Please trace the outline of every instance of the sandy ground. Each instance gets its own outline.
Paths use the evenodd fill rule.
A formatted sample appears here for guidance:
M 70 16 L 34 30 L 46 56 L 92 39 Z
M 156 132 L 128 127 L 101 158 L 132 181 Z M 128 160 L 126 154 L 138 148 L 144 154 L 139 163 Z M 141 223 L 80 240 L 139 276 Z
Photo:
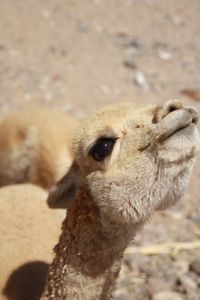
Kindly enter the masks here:
M 200 107 L 199 99 L 188 98 L 180 92 L 185 89 L 200 89 L 200 41 L 199 37 L 200 27 L 200 0 L 170 0 L 166 1 L 146 0 L 45 0 L 41 1 L 27 0 L 0 0 L 0 115 L 2 116 L 8 111 L 26 106 L 42 104 L 68 111 L 81 118 L 86 116 L 89 112 L 110 103 L 122 101 L 132 101 L 141 103 L 158 102 L 173 98 L 180 98 L 186 103 Z M 150 256 L 143 256 L 139 254 L 125 256 L 114 300 L 178 300 L 182 299 L 196 300 L 200 299 L 200 247 L 195 250 L 172 251 L 168 254 L 161 254 Z M 199 162 L 197 162 L 188 192 L 180 204 L 167 211 L 155 214 L 152 220 L 136 238 L 133 244 L 138 246 L 170 242 L 193 242 L 200 239 L 200 225 Z

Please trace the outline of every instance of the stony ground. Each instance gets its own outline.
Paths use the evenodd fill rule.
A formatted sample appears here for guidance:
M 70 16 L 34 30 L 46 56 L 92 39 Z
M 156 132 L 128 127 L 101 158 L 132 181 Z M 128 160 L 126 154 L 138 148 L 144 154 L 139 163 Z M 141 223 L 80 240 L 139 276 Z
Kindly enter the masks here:
M 127 100 L 141 103 L 158 102 L 172 98 L 181 98 L 185 103 L 192 104 L 200 108 L 200 41 L 199 37 L 200 27 L 200 0 L 159 0 L 151 0 L 47 0 L 40 1 L 28 0 L 8 0 L 0 2 L 0 115 L 2 116 L 8 111 L 26 106 L 41 104 L 55 107 L 72 113 L 81 118 L 90 112 L 106 104 Z M 125 257 L 114 300 L 200 300 L 200 193 L 200 174 L 198 162 L 187 194 L 180 204 L 167 211 L 155 214 L 152 220 L 130 246 Z M 136 247 L 145 246 L 145 255 L 134 253 Z M 176 243 L 170 247 L 159 248 L 157 244 Z M 177 242 L 183 242 L 181 249 L 177 248 Z M 152 249 L 146 248 L 151 244 L 156 246 Z

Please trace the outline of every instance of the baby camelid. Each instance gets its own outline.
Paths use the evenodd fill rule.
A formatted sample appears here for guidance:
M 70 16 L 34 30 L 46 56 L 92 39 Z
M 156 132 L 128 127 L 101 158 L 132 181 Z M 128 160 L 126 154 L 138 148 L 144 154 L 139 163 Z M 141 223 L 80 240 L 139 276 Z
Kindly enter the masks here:
M 55 257 L 49 269 L 45 287 L 41 299 L 46 300 L 107 300 L 112 298 L 112 293 L 119 271 L 124 251 L 130 241 L 144 224 L 151 216 L 154 210 L 172 205 L 183 195 L 189 179 L 194 161 L 199 145 L 199 135 L 196 125 L 198 118 L 198 112 L 193 107 L 184 107 L 179 101 L 175 100 L 160 106 L 137 107 L 133 104 L 120 104 L 108 107 L 94 114 L 81 124 L 74 136 L 73 151 L 74 160 L 70 169 L 66 174 L 51 191 L 48 201 L 50 207 L 68 207 L 67 216 L 63 224 L 59 242 L 55 248 Z M 0 191 L 0 199 L 3 203 L 8 192 L 12 198 L 12 207 L 1 214 L 0 230 L 2 237 L 0 247 L 4 246 L 0 252 L 1 270 L 6 270 L 12 270 L 12 265 L 16 265 L 16 260 L 25 262 L 24 258 L 36 260 L 38 256 L 41 261 L 41 252 L 49 257 L 48 242 L 50 248 L 57 233 L 53 231 L 51 223 L 47 223 L 49 211 L 39 209 L 45 194 L 32 186 L 28 194 L 25 186 L 23 185 L 12 193 L 12 187 L 7 187 Z M 27 271 L 28 282 L 25 288 L 21 288 L 20 271 L 19 264 L 17 270 L 10 276 L 4 271 L 3 282 L 3 294 L 10 300 L 37 299 L 36 295 L 40 295 L 42 282 L 31 297 L 30 292 L 33 278 L 45 280 L 38 270 L 35 276 L 30 278 L 31 273 Z M 26 199 L 26 194 L 32 203 L 36 197 L 37 205 L 31 205 L 33 217 L 30 224 L 28 216 L 29 210 L 20 209 L 20 197 Z M 5 227 L 8 216 L 13 220 L 13 226 Z M 33 221 L 37 226 L 35 231 Z M 42 242 L 45 237 L 45 243 Z
M 44 286 L 49 264 L 52 260 L 52 249 L 58 239 L 60 232 L 61 217 L 59 211 L 51 210 L 46 205 L 47 192 L 40 187 L 29 184 L 22 184 L 18 185 L 6 186 L 0 189 L 0 276 L 0 300 L 37 300 Z
M 138 107 L 132 104 L 124 104 L 112 106 L 99 111 L 86 120 L 75 134 L 74 143 L 74 161 L 70 170 L 51 192 L 48 202 L 51 207 L 68 207 L 67 217 L 63 223 L 61 236 L 58 244 L 55 248 L 55 257 L 49 269 L 46 285 L 41 299 L 100 300 L 111 299 L 114 285 L 120 269 L 121 260 L 125 249 L 130 241 L 149 218 L 154 210 L 172 205 L 183 195 L 190 176 L 194 160 L 199 144 L 199 135 L 196 125 L 198 118 L 198 111 L 192 107 L 184 107 L 180 101 L 175 100 L 167 102 L 161 106 Z
M 27 110 L 18 112 L 14 112 L 5 117 L 0 123 L 0 186 L 16 183 L 31 182 L 39 185 L 47 189 L 51 187 L 66 173 L 72 162 L 72 138 L 74 129 L 78 126 L 78 121 L 74 118 L 63 112 L 45 108 Z

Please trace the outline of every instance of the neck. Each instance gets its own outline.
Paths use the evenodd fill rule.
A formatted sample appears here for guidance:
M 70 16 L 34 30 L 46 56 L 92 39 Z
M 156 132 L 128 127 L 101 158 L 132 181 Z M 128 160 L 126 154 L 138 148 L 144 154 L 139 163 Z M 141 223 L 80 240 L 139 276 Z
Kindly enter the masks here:
M 93 200 L 88 191 L 81 191 L 77 198 L 73 207 L 68 210 L 67 217 L 63 223 L 61 236 L 58 244 L 55 248 L 56 257 L 50 267 L 48 277 L 44 292 L 41 300 L 49 299 L 70 299 L 77 300 L 81 299 L 88 300 L 104 300 L 111 299 L 112 295 L 112 291 L 116 281 L 120 269 L 121 261 L 125 249 L 129 241 L 134 235 L 133 229 L 128 228 L 126 224 L 110 223 L 110 228 L 104 228 L 101 221 L 101 217 L 98 209 L 95 205 Z

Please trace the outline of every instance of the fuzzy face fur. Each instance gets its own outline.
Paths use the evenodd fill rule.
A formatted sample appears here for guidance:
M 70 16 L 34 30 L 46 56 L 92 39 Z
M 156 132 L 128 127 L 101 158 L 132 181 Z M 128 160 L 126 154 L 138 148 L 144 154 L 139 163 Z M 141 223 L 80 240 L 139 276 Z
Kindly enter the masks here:
M 42 300 L 58 299 L 89 300 L 107 300 L 112 298 L 112 291 L 120 269 L 120 263 L 125 249 L 130 241 L 155 210 L 172 205 L 181 197 L 187 185 L 191 172 L 195 156 L 199 147 L 199 134 L 195 124 L 198 120 L 198 111 L 191 107 L 184 107 L 179 100 L 173 100 L 159 106 L 138 107 L 132 104 L 121 104 L 108 107 L 94 114 L 83 123 L 76 132 L 73 145 L 74 153 L 74 161 L 70 170 L 51 191 L 48 201 L 49 207 L 68 207 L 67 217 L 63 224 L 61 237 L 55 249 L 56 256 L 50 267 L 47 281 Z M 116 140 L 112 152 L 103 160 L 97 162 L 91 154 L 91 149 L 100 137 Z
M 198 118 L 198 112 L 193 108 L 184 107 L 179 100 L 169 101 L 161 106 L 138 107 L 133 104 L 121 104 L 114 106 L 108 107 L 92 115 L 79 129 L 76 134 L 74 141 L 74 163 L 71 170 L 61 181 L 61 185 L 65 191 L 65 201 L 72 186 L 78 188 L 79 184 L 87 186 L 101 212 L 103 217 L 119 221 L 123 223 L 132 222 L 137 223 L 144 220 L 156 209 L 169 206 L 175 203 L 182 195 L 187 185 L 193 165 L 195 155 L 199 147 L 199 134 L 195 124 Z M 106 137 L 117 138 L 111 155 L 101 162 L 95 161 L 88 152 L 99 137 Z M 56 193 L 52 193 L 55 197 L 49 198 L 56 201 Z M 59 183 L 55 191 L 59 192 Z M 59 198 L 57 204 L 59 207 Z
M 46 203 L 47 193 L 43 188 L 28 184 L 7 186 L 0 189 L 0 215 L 1 215 L 0 230 L 0 300 L 20 300 L 24 299 L 33 300 L 38 300 L 41 294 L 45 282 L 48 266 L 52 259 L 52 249 L 59 237 L 61 220 L 63 219 L 59 211 L 57 212 L 48 209 Z

